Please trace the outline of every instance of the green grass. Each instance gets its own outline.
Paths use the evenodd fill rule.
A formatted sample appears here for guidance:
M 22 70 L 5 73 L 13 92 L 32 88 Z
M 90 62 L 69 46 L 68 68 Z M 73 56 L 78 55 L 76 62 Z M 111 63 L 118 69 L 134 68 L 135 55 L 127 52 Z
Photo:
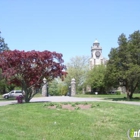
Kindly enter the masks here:
M 133 128 L 137 130 L 140 125 L 139 117 L 140 119 L 139 106 L 120 104 L 101 102 L 93 102 L 93 107 L 87 110 L 78 109 L 76 110 L 68 110 L 59 108 L 53 109 L 49 109 L 47 105 L 51 103 L 35 103 L 19 104 L 3 106 L 0 106 L 0 140 L 127 140 L 127 136 L 126 134 L 128 130 Z
M 76 95 L 75 96 L 75 97 L 90 98 L 101 98 L 105 100 L 109 100 L 120 101 L 127 101 L 126 96 L 126 94 L 117 95 L 115 94 L 105 94 L 99 95 L 101 94 L 97 95 L 92 94 L 94 95 L 90 94 L 78 94 Z M 140 101 L 140 94 L 133 94 L 133 99 L 130 100 L 132 101 Z

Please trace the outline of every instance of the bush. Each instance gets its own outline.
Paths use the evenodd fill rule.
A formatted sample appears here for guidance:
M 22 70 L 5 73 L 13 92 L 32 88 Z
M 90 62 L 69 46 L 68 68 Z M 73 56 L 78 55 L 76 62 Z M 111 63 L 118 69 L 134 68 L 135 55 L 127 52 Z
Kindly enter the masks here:
M 88 105 L 88 102 L 85 102 L 82 104 L 87 105 Z
M 118 91 L 117 90 L 116 95 L 121 95 L 121 93 L 122 92 Z
M 57 104 L 56 107 L 56 108 L 61 109 L 62 107 L 62 105 L 61 104 Z
M 55 106 L 55 103 L 52 103 L 52 102 L 47 105 L 51 106 Z
M 72 103 L 71 106 L 74 107 L 77 105 L 74 103 Z

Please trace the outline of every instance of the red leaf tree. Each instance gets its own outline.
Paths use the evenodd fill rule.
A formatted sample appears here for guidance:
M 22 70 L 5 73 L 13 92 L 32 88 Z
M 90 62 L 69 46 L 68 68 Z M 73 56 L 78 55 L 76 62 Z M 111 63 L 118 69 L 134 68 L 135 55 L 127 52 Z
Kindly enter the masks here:
M 2 69 L 2 73 L 3 75 L 6 79 L 9 84 L 14 84 L 17 86 L 21 86 L 25 92 L 25 102 L 29 102 L 34 95 L 36 94 L 34 91 L 39 88 L 41 87 L 44 76 L 47 80 L 48 81 L 50 81 L 57 77 L 61 77 L 63 81 L 63 79 L 66 74 L 65 69 L 67 68 L 63 64 L 62 54 L 61 53 L 51 52 L 46 50 L 42 52 L 38 51 L 29 51 L 27 52 L 23 51 L 16 50 L 12 51 L 5 51 L 1 53 L 0 60 L 0 68 Z

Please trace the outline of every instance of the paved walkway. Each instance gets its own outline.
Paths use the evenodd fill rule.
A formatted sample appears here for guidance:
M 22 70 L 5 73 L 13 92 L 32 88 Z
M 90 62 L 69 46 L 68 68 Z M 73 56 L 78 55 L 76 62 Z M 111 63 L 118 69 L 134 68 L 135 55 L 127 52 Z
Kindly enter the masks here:
M 83 98 L 77 97 L 61 96 L 53 96 L 49 97 L 36 97 L 32 98 L 30 102 L 74 102 L 89 101 L 96 101 L 109 102 L 118 103 L 129 104 L 136 105 L 140 105 L 140 102 L 120 101 L 113 101 L 105 100 L 101 98 Z M 9 101 L 0 101 L 0 106 L 4 106 L 10 104 L 16 104 L 17 102 L 16 100 L 13 100 Z

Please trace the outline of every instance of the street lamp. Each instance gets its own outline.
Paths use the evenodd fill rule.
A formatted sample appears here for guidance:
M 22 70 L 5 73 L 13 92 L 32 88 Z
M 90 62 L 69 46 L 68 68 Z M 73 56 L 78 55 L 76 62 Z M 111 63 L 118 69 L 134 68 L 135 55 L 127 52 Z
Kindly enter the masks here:
M 47 82 L 47 80 L 44 76 L 43 81 L 43 83 L 46 84 Z
M 48 92 L 49 87 L 47 82 L 47 98 L 49 95 L 49 90 Z
M 69 86 L 69 96 L 71 96 L 71 86 Z

